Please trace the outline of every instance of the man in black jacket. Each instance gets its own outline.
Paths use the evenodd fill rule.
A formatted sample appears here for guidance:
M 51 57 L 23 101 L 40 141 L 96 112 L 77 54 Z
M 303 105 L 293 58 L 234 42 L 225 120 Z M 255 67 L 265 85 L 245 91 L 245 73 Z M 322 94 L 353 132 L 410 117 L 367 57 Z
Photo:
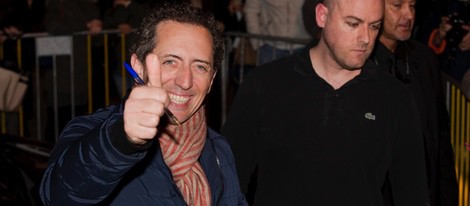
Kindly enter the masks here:
M 428 205 L 437 206 L 456 206 L 458 197 L 456 175 L 454 167 L 452 147 L 450 142 L 449 123 L 448 115 L 445 107 L 437 58 L 431 49 L 416 41 L 409 40 L 411 35 L 415 18 L 415 8 L 416 0 L 406 0 L 398 2 L 390 0 L 385 0 L 385 5 L 384 20 L 382 30 L 374 52 L 371 59 L 382 68 L 388 69 L 389 73 L 404 83 L 410 90 L 419 108 L 420 117 L 423 130 L 423 135 L 425 146 L 425 151 L 427 174 L 428 191 L 429 195 Z M 386 186 L 384 189 L 385 196 L 391 195 Z M 387 204 L 392 204 L 390 199 Z
M 251 71 L 240 87 L 222 131 L 229 139 L 234 152 L 242 192 L 249 192 L 251 175 L 257 167 L 256 190 L 254 196 L 254 205 L 312 205 L 331 206 L 346 205 L 350 206 L 383 205 L 381 187 L 386 180 L 390 181 L 394 203 L 398 206 L 412 206 L 425 205 L 427 194 L 426 188 L 424 150 L 417 108 L 407 88 L 368 59 L 380 30 L 382 20 L 384 4 L 382 0 L 365 0 L 359 1 L 337 0 L 326 0 L 315 8 L 316 21 L 322 32 L 317 45 L 292 56 L 275 60 Z

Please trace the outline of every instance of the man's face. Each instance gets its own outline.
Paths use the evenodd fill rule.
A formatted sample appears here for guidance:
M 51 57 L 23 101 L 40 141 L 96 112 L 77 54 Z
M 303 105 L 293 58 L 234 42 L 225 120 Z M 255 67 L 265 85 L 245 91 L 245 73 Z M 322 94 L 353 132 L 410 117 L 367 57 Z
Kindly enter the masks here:
M 381 35 L 381 39 L 387 41 L 403 41 L 407 40 L 411 37 L 412 31 L 413 26 L 415 18 L 415 8 L 416 0 L 385 0 L 385 8 L 384 17 L 383 30 Z
M 320 20 L 319 26 L 325 28 L 323 33 L 324 41 L 331 53 L 333 60 L 343 68 L 350 70 L 358 69 L 362 67 L 372 51 L 374 46 L 374 42 L 378 34 L 380 28 L 383 12 L 383 2 L 380 0 L 362 0 L 358 1 L 348 0 L 333 0 L 330 7 L 326 13 L 321 12 L 321 7 L 317 7 L 317 24 Z M 322 17 L 325 20 L 322 22 Z
M 156 47 L 153 52 L 158 57 L 161 67 L 161 80 L 162 86 L 167 92 L 170 98 L 171 103 L 168 107 L 180 122 L 188 120 L 200 107 L 203 102 L 206 95 L 209 92 L 215 73 L 213 66 L 213 47 L 212 36 L 206 28 L 185 23 L 180 23 L 173 21 L 163 21 L 157 25 L 157 39 Z

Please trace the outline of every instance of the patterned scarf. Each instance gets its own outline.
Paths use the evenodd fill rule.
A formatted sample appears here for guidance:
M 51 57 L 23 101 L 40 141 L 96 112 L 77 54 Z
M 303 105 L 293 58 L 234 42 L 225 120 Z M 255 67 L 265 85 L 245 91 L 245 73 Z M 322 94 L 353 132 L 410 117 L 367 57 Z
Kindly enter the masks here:
M 202 106 L 192 117 L 180 126 L 174 125 L 168 125 L 159 140 L 165 162 L 172 172 L 173 179 L 183 195 L 185 201 L 188 205 L 201 206 L 211 206 L 211 196 L 209 184 L 204 172 L 198 160 L 200 156 L 205 143 L 207 130 L 205 119 L 205 111 Z

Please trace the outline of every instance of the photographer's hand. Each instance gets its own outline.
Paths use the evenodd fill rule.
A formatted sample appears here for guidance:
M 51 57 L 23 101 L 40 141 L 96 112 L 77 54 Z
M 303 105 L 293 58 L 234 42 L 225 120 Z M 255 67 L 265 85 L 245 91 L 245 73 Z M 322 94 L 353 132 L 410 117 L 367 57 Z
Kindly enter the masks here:
M 463 29 L 468 32 L 464 35 L 464 36 L 459 44 L 459 48 L 463 51 L 467 51 L 470 50 L 470 25 L 463 25 L 462 28 Z
M 452 28 L 452 26 L 449 22 L 449 17 L 445 16 L 443 16 L 442 18 L 441 16 L 441 21 L 438 28 L 433 31 L 429 40 L 429 41 L 428 45 L 435 50 L 436 53 L 442 53 L 444 45 L 443 42 L 444 41 L 447 34 Z
M 452 26 L 449 22 L 449 17 L 445 16 L 443 17 L 441 17 L 441 21 L 439 27 L 439 37 L 442 41 L 446 36 L 448 31 L 449 32 L 452 28 Z

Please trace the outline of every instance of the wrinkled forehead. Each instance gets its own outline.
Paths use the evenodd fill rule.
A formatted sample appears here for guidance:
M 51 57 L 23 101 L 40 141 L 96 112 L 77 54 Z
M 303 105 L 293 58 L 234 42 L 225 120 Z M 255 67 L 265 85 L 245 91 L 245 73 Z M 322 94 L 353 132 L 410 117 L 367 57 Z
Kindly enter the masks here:
M 394 2 L 399 3 L 403 3 L 407 2 L 416 3 L 417 0 L 385 0 L 383 1 L 387 3 Z
M 371 22 L 376 21 L 381 19 L 384 11 L 384 0 L 325 0 L 325 5 L 329 8 L 330 12 L 339 14 L 344 17 L 349 16 L 361 19 Z

